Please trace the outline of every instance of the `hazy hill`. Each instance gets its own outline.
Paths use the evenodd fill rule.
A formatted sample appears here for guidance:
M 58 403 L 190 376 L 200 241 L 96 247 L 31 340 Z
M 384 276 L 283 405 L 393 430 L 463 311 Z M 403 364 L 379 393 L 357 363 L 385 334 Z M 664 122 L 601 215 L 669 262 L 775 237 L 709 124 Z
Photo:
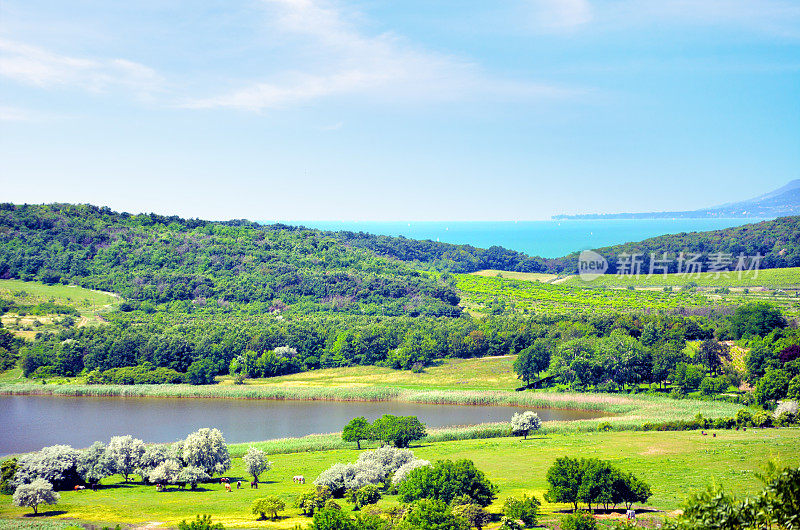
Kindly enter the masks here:
M 601 219 L 641 219 L 674 218 L 771 218 L 800 214 L 800 179 L 797 179 L 778 189 L 766 194 L 751 199 L 698 210 L 686 211 L 653 212 L 635 213 L 601 214 L 557 215 L 552 219 L 578 219 L 582 220 Z

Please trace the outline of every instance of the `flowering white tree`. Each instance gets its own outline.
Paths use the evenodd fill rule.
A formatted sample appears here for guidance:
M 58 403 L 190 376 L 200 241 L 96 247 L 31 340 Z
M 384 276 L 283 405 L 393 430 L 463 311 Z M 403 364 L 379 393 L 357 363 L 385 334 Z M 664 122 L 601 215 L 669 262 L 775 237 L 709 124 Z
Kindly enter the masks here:
M 60 498 L 59 494 L 53 490 L 53 486 L 47 481 L 41 478 L 37 478 L 28 484 L 23 484 L 17 487 L 13 495 L 13 503 L 18 506 L 23 507 L 32 507 L 34 514 L 38 514 L 38 505 L 43 504 L 56 504 Z
M 255 482 L 259 481 L 259 476 L 264 472 L 270 470 L 272 466 L 272 462 L 269 461 L 265 452 L 261 450 L 251 446 L 242 458 L 246 468 L 246 472 L 253 476 Z
M 174 484 L 178 482 L 182 467 L 180 463 L 172 459 L 168 459 L 158 465 L 154 470 L 150 472 L 149 477 L 150 482 L 161 484 Z
M 145 452 L 145 446 L 142 440 L 136 439 L 129 435 L 123 436 L 112 437 L 107 448 L 107 452 L 108 456 L 114 464 L 115 471 L 124 477 L 126 483 L 130 475 L 139 467 L 141 459 Z
M 526 439 L 528 434 L 532 431 L 538 430 L 541 426 L 541 420 L 535 412 L 531 411 L 526 411 L 521 413 L 515 413 L 512 418 L 511 423 L 512 431 L 514 434 L 521 435 Z
M 211 476 L 216 473 L 223 473 L 231 468 L 231 458 L 224 437 L 218 429 L 203 428 L 191 434 L 180 444 L 179 455 L 185 465 L 199 467 Z
M 399 467 L 395 472 L 392 479 L 392 484 L 395 486 L 399 484 L 408 477 L 411 471 L 417 468 L 422 467 L 429 466 L 430 462 L 427 460 L 419 459 L 415 459 Z
M 114 473 L 114 463 L 108 454 L 106 445 L 98 441 L 86 450 L 82 451 L 77 461 L 76 469 L 81 478 L 87 483 L 92 484 L 96 484 L 102 479 Z
M 23 484 L 31 483 L 36 479 L 41 478 L 57 488 L 69 488 L 79 481 L 76 466 L 81 453 L 70 446 L 64 445 L 47 446 L 37 452 L 24 455 L 19 458 L 18 466 L 11 485 L 17 486 Z

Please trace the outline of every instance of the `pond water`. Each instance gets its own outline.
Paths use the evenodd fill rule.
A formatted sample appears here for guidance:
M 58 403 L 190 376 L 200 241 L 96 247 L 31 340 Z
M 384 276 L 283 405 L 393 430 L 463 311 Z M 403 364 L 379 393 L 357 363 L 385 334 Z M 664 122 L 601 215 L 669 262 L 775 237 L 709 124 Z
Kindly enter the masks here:
M 202 427 L 215 427 L 222 431 L 228 444 L 339 431 L 353 417 L 364 416 L 371 421 L 384 414 L 415 415 L 429 427 L 476 424 L 509 420 L 512 414 L 526 409 L 519 407 L 497 406 L 434 405 L 399 402 L 362 402 L 296 401 L 163 398 L 79 397 L 27 396 L 0 396 L 0 455 L 32 451 L 54 444 L 67 444 L 77 448 L 87 447 L 97 440 L 105 442 L 112 436 L 130 434 L 149 443 L 173 442 Z M 553 409 L 534 409 L 543 421 L 588 419 L 603 416 L 602 412 Z

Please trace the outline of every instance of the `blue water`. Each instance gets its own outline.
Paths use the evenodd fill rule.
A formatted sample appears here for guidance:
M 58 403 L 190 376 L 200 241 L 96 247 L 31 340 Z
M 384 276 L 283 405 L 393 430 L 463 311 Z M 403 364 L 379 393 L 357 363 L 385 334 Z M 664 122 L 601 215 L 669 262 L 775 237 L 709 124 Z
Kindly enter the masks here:
M 403 236 L 414 239 L 427 239 L 449 243 L 468 244 L 481 248 L 497 245 L 536 256 L 559 257 L 571 252 L 640 240 L 664 234 L 721 229 L 761 221 L 762 219 L 740 219 L 665 219 L 643 220 L 590 220 L 471 222 L 384 222 L 336 221 L 292 221 L 285 224 L 298 225 L 326 230 L 343 230 L 393 236 Z

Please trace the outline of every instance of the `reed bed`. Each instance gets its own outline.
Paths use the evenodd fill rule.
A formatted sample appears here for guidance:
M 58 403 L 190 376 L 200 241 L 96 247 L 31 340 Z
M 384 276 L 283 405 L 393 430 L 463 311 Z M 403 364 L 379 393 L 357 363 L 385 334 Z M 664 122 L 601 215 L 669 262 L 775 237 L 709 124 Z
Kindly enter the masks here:
M 517 406 L 523 408 L 553 408 L 597 411 L 605 414 L 599 418 L 565 421 L 545 421 L 539 434 L 562 434 L 595 431 L 600 423 L 608 422 L 613 430 L 640 430 L 643 424 L 692 419 L 699 414 L 710 419 L 735 416 L 741 406 L 725 402 L 672 399 L 664 396 L 541 392 L 468 391 L 423 391 L 386 387 L 278 387 L 266 386 L 110 385 L 0 384 L 0 395 L 51 395 L 55 396 L 193 398 L 350 401 L 397 401 L 410 403 L 485 406 Z M 271 454 L 350 449 L 355 444 L 342 442 L 339 432 L 269 440 L 231 446 L 234 455 L 242 455 L 251 444 Z M 484 424 L 431 429 L 421 443 L 511 436 L 510 423 L 488 423 Z

